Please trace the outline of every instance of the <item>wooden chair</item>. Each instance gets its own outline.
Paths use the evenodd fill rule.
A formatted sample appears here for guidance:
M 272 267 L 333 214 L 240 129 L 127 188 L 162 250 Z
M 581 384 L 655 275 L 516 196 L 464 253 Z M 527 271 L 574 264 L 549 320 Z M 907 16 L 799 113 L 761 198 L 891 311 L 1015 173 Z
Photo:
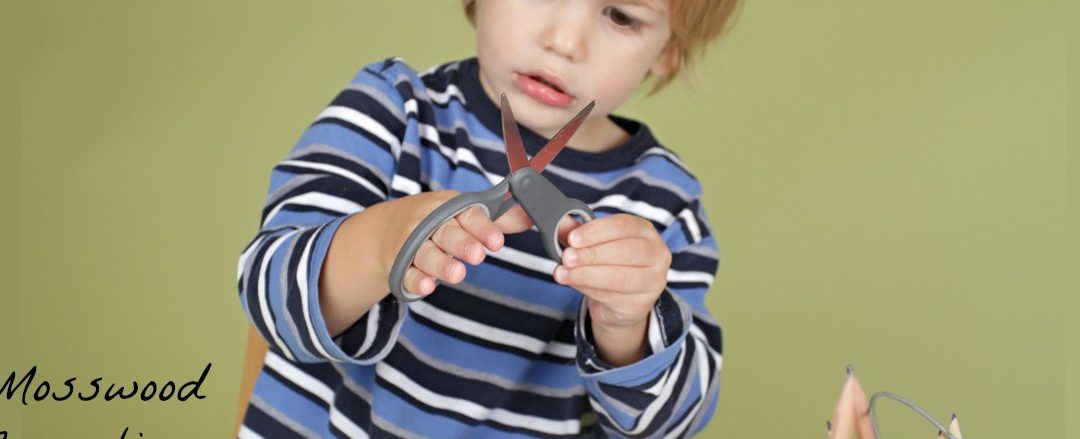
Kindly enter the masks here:
M 248 339 L 242 373 L 242 378 L 240 391 L 236 425 L 236 433 L 238 436 L 245 415 L 256 380 L 264 362 L 268 347 L 265 341 L 253 326 L 249 326 Z

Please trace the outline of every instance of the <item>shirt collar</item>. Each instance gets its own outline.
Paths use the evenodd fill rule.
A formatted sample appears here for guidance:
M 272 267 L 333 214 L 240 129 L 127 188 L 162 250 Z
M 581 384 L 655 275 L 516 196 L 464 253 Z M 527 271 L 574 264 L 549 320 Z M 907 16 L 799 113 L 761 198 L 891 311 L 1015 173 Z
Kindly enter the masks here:
M 631 136 L 615 148 L 601 152 L 589 152 L 568 148 L 564 148 L 553 161 L 553 165 L 578 171 L 597 172 L 610 170 L 631 165 L 644 152 L 658 143 L 647 126 L 639 121 L 612 114 L 607 117 L 628 132 Z M 487 129 L 501 137 L 501 108 L 487 96 L 482 87 L 479 76 L 480 72 L 478 58 L 472 57 L 461 61 L 459 67 L 459 76 L 456 81 L 466 101 L 466 105 Z M 525 126 L 518 124 L 526 151 L 531 156 L 536 154 L 549 140 Z

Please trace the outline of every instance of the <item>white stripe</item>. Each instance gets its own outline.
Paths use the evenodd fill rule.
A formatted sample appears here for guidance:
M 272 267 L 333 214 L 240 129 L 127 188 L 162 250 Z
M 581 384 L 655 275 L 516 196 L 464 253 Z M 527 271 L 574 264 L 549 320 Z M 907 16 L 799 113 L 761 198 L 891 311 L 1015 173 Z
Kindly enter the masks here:
M 495 174 L 488 171 L 481 165 L 479 160 L 475 155 L 471 149 L 462 147 L 453 148 L 440 144 L 438 136 L 438 130 L 433 126 L 421 123 L 419 129 L 422 135 L 437 146 L 442 157 L 458 166 L 462 163 L 470 164 L 480 171 L 485 178 L 493 185 L 500 183 L 505 177 L 505 176 Z
M 307 192 L 282 201 L 277 204 L 267 216 L 262 225 L 264 227 L 270 222 L 279 211 L 289 204 L 296 204 L 312 206 L 326 209 L 345 214 L 349 214 L 363 210 L 363 206 L 349 200 L 319 192 Z
M 700 395 L 699 404 L 704 404 L 707 396 L 707 392 L 711 375 L 710 374 L 708 368 L 708 359 L 707 355 L 710 355 L 703 340 L 700 340 L 695 337 L 688 338 L 694 342 L 695 350 L 700 349 L 704 352 L 698 352 L 695 356 L 697 359 L 697 370 L 699 385 L 699 393 Z
M 655 307 L 650 311 L 649 321 L 649 325 L 647 329 L 648 340 L 653 353 L 657 353 L 664 349 L 664 341 L 661 332 L 661 325 Z
M 365 439 L 369 437 L 367 433 L 343 414 L 335 407 L 329 412 L 329 421 L 332 424 L 344 433 L 350 438 L 356 438 Z
M 466 102 L 459 88 L 453 84 L 449 84 L 444 92 L 428 88 L 425 93 L 431 98 L 430 101 L 444 105 L 449 102 L 450 98 L 456 96 L 460 102 Z
M 265 239 L 267 235 L 262 235 L 249 247 L 241 254 L 238 262 L 237 273 L 237 280 L 241 281 L 243 276 L 244 268 L 248 261 L 248 259 L 255 250 L 258 249 L 261 244 L 263 239 Z
M 265 360 L 265 364 L 300 387 L 310 392 L 321 399 L 329 403 L 333 401 L 333 391 L 323 383 L 313 378 L 280 357 L 276 352 L 268 351 Z
M 544 347 L 544 352 L 552 355 L 570 359 L 576 358 L 577 348 L 575 344 L 571 344 L 555 341 L 551 341 Z
M 301 388 L 313 394 L 324 401 L 330 407 L 329 418 L 333 425 L 344 432 L 361 432 L 362 437 L 367 437 L 363 430 L 352 421 L 338 411 L 337 407 L 333 404 L 334 396 L 333 390 L 320 381 L 312 377 L 281 358 L 271 351 L 266 357 L 265 363 L 281 375 Z
M 512 412 L 499 408 L 491 409 L 467 400 L 438 394 L 421 386 L 383 361 L 376 365 L 377 374 L 415 398 L 430 406 L 452 411 L 477 420 L 491 420 L 510 426 L 517 427 L 550 434 L 576 434 L 580 429 L 580 420 L 576 419 L 562 420 L 554 420 Z
M 367 180 L 352 172 L 334 165 L 296 160 L 284 160 L 278 165 L 288 165 L 318 170 L 339 175 L 355 182 L 366 188 L 371 192 L 384 199 L 388 196 L 380 189 Z
M 552 260 L 546 257 L 539 257 L 504 245 L 498 252 L 488 252 L 489 255 L 497 259 L 517 265 L 521 267 L 544 273 L 549 275 L 553 273 L 557 264 Z
M 713 358 L 716 363 L 716 370 L 722 370 L 722 355 L 714 350 L 707 342 L 707 338 L 701 329 L 696 325 L 691 325 L 689 332 L 691 336 L 698 338 L 707 349 L 707 351 Z
M 668 282 L 702 282 L 711 284 L 714 280 L 714 276 L 706 272 L 690 271 L 683 271 L 671 269 L 669 268 L 667 275 Z
M 238 434 L 238 439 L 264 439 L 262 436 L 249 429 L 246 425 L 241 425 L 240 430 Z
M 291 359 L 293 359 L 292 355 L 287 347 L 277 334 L 275 322 L 271 316 L 266 298 L 268 294 L 265 283 L 265 273 L 276 250 L 288 237 L 299 232 L 299 230 L 292 230 L 271 243 L 269 247 L 266 251 L 258 275 L 257 289 L 256 293 L 258 297 L 262 316 L 268 331 L 271 335 L 279 349 L 283 352 Z
M 534 353 L 546 352 L 573 359 L 576 347 L 562 343 L 554 342 L 551 344 L 564 345 L 549 348 L 545 342 L 536 338 L 483 324 L 442 310 L 421 301 L 408 303 L 410 311 L 427 318 L 445 327 L 450 328 L 481 339 L 503 345 L 515 347 Z
M 328 359 L 333 358 L 328 351 L 325 350 L 320 339 L 315 333 L 314 324 L 311 318 L 311 313 L 309 303 L 310 298 L 308 284 L 308 264 L 311 248 L 319 233 L 324 227 L 320 227 L 307 242 L 298 262 L 298 268 L 296 278 L 301 296 L 300 302 L 302 307 L 303 317 L 307 327 L 307 333 L 316 349 L 323 357 Z
M 656 396 L 658 396 L 661 389 L 666 382 L 667 378 L 671 373 L 671 369 L 665 371 L 664 375 L 655 381 L 655 383 L 651 386 L 649 388 L 643 389 L 643 392 Z
M 650 148 L 643 153 L 641 157 L 643 158 L 649 155 L 656 155 L 663 156 L 667 158 L 674 163 L 684 171 L 688 174 L 690 174 L 687 166 L 676 156 L 670 151 L 664 148 L 657 146 L 655 146 Z
M 404 109 L 407 115 L 409 113 L 418 114 L 418 104 L 416 99 L 410 99 L 404 102 Z
M 369 310 L 367 313 L 367 324 L 365 330 L 365 337 L 360 347 L 352 356 L 357 357 L 368 350 L 373 344 L 377 330 L 377 325 L 380 313 L 380 305 L 377 301 Z
M 679 217 L 683 219 L 692 237 L 692 243 L 698 243 L 701 239 L 701 233 L 696 219 L 693 213 L 688 209 L 684 209 L 679 213 Z
M 400 151 L 401 147 L 399 138 L 390 132 L 382 125 L 367 115 L 349 107 L 339 106 L 329 106 L 320 113 L 315 120 L 330 117 L 344 120 L 370 133 L 391 146 L 391 151 L 394 157 L 400 157 Z
M 391 188 L 398 191 L 411 195 L 419 194 L 421 190 L 420 184 L 410 179 L 395 173 L 391 181 Z
M 439 132 L 437 128 L 429 124 L 419 123 L 419 137 L 422 139 L 426 139 L 434 144 L 439 146 L 441 152 L 446 153 L 445 149 L 449 149 L 441 144 L 439 137 Z M 448 155 L 448 157 L 453 157 L 453 155 Z M 461 149 L 468 150 L 463 148 Z
M 621 194 L 611 194 L 593 203 L 589 203 L 589 207 L 595 210 L 600 207 L 613 207 L 662 224 L 667 224 L 674 220 L 674 216 L 666 210 L 654 206 L 646 202 L 631 199 Z

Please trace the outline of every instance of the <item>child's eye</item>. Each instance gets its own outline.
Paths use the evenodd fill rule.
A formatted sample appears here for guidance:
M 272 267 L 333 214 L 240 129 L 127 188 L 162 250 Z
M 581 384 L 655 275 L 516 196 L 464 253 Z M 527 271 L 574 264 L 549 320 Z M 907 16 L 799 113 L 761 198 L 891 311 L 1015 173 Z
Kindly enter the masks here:
M 641 22 L 633 17 L 614 7 L 607 7 L 605 10 L 605 15 L 609 16 L 614 23 L 618 26 L 627 28 L 637 31 L 641 26 Z

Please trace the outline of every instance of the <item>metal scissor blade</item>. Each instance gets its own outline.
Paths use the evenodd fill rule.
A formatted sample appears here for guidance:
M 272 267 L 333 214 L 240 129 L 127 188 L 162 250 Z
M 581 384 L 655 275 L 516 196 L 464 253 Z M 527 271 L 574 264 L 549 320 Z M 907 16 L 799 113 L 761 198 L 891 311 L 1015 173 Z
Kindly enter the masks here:
M 529 165 L 529 163 L 523 143 L 509 103 L 504 92 L 501 96 L 502 124 L 503 132 L 508 163 L 511 173 L 517 170 Z
M 529 166 L 533 168 L 538 172 L 542 172 L 546 167 L 559 153 L 583 122 L 595 104 L 595 99 L 583 109 L 552 138 L 529 162 Z

